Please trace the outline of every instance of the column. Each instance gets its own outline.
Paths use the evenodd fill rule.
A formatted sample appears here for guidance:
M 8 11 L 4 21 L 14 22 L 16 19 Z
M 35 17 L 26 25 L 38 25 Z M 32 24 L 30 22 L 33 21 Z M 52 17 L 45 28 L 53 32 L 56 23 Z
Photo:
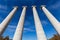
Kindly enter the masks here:
M 0 25 L 0 35 L 2 35 L 5 30 L 6 29 L 8 24 L 15 13 L 18 7 L 17 6 L 15 7 L 14 8 L 9 14 L 3 21 Z
M 60 36 L 60 25 L 57 19 L 46 9 L 44 5 L 42 5 L 41 8 L 49 20 L 54 27 Z
M 44 31 L 42 27 L 41 20 L 40 22 L 39 17 L 36 9 L 34 5 L 33 8 L 33 12 L 35 24 L 37 35 L 38 40 L 47 40 L 46 36 L 45 35 Z
M 25 15 L 26 10 L 26 6 L 24 6 L 23 9 L 22 13 L 19 20 L 16 30 L 14 35 L 13 40 L 22 40 L 22 39 L 23 27 Z

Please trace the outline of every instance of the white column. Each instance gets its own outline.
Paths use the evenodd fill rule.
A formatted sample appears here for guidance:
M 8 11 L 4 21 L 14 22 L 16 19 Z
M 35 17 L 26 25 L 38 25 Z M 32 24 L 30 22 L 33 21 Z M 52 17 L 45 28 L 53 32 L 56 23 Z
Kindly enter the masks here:
M 22 40 L 22 39 L 23 27 L 25 15 L 26 10 L 26 6 L 24 6 L 23 9 L 22 13 L 19 20 L 16 30 L 14 35 L 13 40 Z
M 60 36 L 60 25 L 57 19 L 46 9 L 44 5 L 42 5 L 41 8 L 49 20 L 54 27 Z
M 9 14 L 3 21 L 0 25 L 0 35 L 2 35 L 5 30 L 6 29 L 8 24 L 15 13 L 18 7 L 17 6 L 15 7 L 14 8 Z
M 42 25 L 39 19 L 36 8 L 35 7 L 34 5 L 33 7 L 33 12 L 35 24 L 36 28 L 37 36 L 38 40 L 47 40 L 46 36 L 45 35 L 44 31 L 42 27 Z

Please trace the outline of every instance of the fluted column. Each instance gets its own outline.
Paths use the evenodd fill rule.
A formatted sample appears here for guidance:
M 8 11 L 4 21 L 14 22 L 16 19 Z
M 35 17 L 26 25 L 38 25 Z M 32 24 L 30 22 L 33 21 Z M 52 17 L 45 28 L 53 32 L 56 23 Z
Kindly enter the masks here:
M 47 40 L 46 36 L 45 35 L 44 31 L 42 27 L 41 20 L 40 22 L 39 17 L 36 9 L 34 5 L 33 8 L 33 12 L 35 24 L 37 35 L 38 40 Z
M 60 36 L 60 25 L 57 19 L 46 9 L 44 5 L 42 5 L 41 8 L 49 20 L 54 27 Z
M 22 39 L 23 27 L 25 15 L 26 10 L 26 6 L 24 6 L 23 9 L 22 13 L 19 20 L 16 30 L 14 35 L 13 40 L 22 40 Z
M 9 14 L 3 21 L 0 25 L 0 35 L 2 35 L 6 28 L 11 19 L 15 13 L 18 7 L 17 6 L 15 7 L 14 8 Z

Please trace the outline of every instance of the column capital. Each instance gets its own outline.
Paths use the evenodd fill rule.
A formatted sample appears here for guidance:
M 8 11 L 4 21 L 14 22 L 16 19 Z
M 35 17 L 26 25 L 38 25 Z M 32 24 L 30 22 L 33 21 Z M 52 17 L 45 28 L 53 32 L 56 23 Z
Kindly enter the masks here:
M 32 7 L 36 7 L 34 4 Z
M 13 8 L 18 8 L 18 6 L 14 6 Z
M 41 5 L 40 8 L 41 9 L 44 7 L 46 7 L 46 5 Z
M 28 6 L 22 6 L 22 8 L 26 7 L 25 8 Z

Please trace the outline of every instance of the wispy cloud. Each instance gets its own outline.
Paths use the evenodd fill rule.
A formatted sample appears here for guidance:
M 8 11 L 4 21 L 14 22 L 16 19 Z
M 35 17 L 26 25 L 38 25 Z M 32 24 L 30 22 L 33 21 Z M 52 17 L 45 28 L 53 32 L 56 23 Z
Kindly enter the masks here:
M 0 3 L 0 13 L 7 13 L 7 5 L 1 5 Z
M 6 10 L 7 8 L 7 6 L 5 5 L 1 5 L 0 3 L 0 9 Z
M 60 1 L 59 1 L 54 4 L 49 7 L 52 8 L 56 9 L 60 8 Z
M 8 31 L 13 32 L 15 31 L 16 27 L 15 25 L 8 25 Z
M 43 25 L 47 25 L 49 23 L 47 21 L 43 20 L 42 19 L 42 23 Z
M 8 29 L 10 32 L 14 32 L 15 31 L 17 26 L 13 25 L 9 25 L 8 28 Z M 29 28 L 24 28 L 24 32 L 29 32 L 27 31 L 31 32 L 34 32 L 36 30 Z
M 9 28 L 14 29 L 17 27 L 14 25 L 8 25 Z
M 24 31 L 28 31 L 33 32 L 36 31 L 30 28 L 24 28 Z

